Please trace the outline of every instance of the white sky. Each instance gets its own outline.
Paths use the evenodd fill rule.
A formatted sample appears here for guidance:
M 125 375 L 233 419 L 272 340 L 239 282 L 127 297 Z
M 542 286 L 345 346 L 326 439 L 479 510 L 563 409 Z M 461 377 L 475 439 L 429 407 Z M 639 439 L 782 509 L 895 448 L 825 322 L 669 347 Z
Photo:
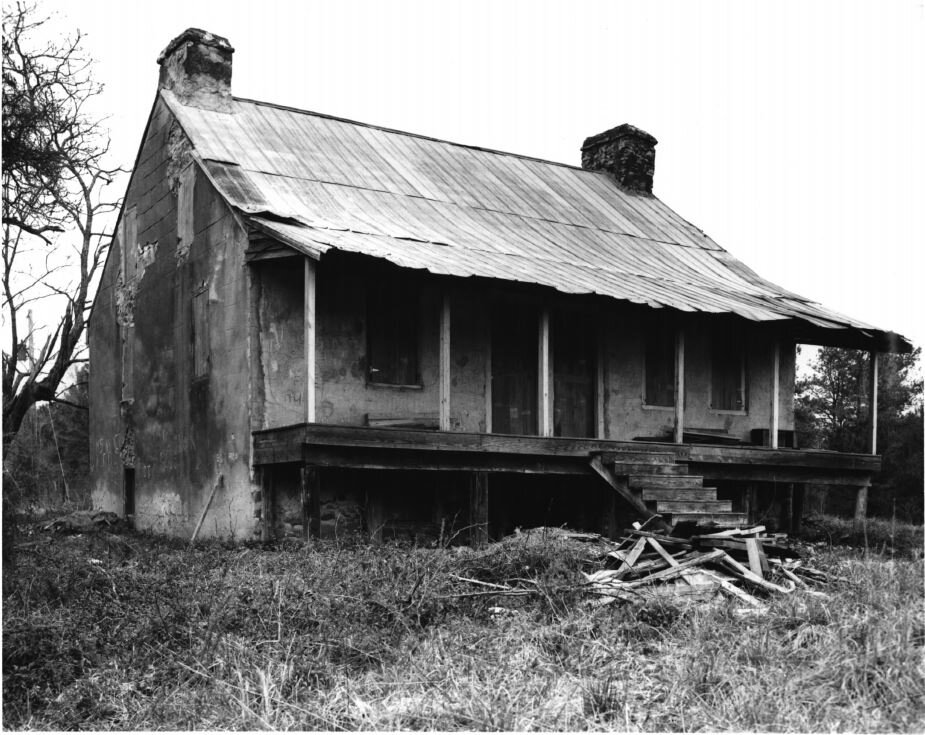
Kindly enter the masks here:
M 126 167 L 132 165 L 156 90 L 158 53 L 186 27 L 199 27 L 227 37 L 234 47 L 233 94 L 471 144 L 578 165 L 583 138 L 627 121 L 658 137 L 655 194 L 766 278 L 863 321 L 904 334 L 918 344 L 925 342 L 922 276 L 925 244 L 925 17 L 922 0 L 758 2 L 482 1 L 442 2 L 165 0 L 155 2 L 38 0 L 42 12 L 60 11 L 60 27 L 80 27 L 106 92 L 101 102 L 110 116 L 114 150 Z

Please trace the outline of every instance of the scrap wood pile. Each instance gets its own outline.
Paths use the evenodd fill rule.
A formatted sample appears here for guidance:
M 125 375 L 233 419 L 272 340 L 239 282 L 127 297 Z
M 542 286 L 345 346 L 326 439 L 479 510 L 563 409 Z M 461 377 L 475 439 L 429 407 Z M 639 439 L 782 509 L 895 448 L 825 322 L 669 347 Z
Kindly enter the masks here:
M 724 594 L 734 597 L 756 610 L 765 607 L 759 597 L 774 593 L 789 594 L 799 587 L 812 594 L 824 594 L 810 589 L 809 585 L 824 584 L 835 580 L 830 575 L 805 565 L 797 552 L 781 544 L 786 535 L 765 535 L 763 526 L 681 537 L 661 535 L 645 531 L 638 523 L 635 528 L 626 530 L 627 534 L 608 555 L 608 568 L 585 575 L 593 591 L 602 597 L 597 604 L 607 604 L 616 600 L 631 601 L 649 596 L 686 594 L 707 597 Z

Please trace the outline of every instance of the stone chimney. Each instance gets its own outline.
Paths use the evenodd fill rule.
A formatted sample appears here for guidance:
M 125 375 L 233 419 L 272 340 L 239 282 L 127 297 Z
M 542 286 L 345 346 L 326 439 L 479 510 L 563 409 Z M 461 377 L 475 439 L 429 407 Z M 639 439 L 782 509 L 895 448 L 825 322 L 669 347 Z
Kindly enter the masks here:
M 582 146 L 582 168 L 587 170 L 604 171 L 611 174 L 622 187 L 632 192 L 651 196 L 653 183 L 656 139 L 648 133 L 629 124 L 622 124 L 612 129 L 586 139 Z
M 232 55 L 234 51 L 227 39 L 199 29 L 190 28 L 172 40 L 157 59 L 160 68 L 159 88 L 170 90 L 185 104 L 211 110 L 231 112 L 231 95 Z

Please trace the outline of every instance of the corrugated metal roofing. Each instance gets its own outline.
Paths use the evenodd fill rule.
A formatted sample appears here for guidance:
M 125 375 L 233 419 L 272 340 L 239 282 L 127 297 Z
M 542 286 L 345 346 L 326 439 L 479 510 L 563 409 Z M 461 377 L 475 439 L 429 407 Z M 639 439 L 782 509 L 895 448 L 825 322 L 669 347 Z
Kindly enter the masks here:
M 592 293 L 626 301 L 690 312 L 732 313 L 756 322 L 798 318 L 821 328 L 879 331 L 765 281 L 656 198 L 624 192 L 608 175 L 556 163 L 466 146 L 237 98 L 230 114 L 182 105 L 168 90 L 160 92 L 190 138 L 198 156 L 222 195 L 257 227 L 315 258 L 332 249 L 377 256 L 399 265 L 451 276 L 477 276 L 540 284 L 568 293 Z

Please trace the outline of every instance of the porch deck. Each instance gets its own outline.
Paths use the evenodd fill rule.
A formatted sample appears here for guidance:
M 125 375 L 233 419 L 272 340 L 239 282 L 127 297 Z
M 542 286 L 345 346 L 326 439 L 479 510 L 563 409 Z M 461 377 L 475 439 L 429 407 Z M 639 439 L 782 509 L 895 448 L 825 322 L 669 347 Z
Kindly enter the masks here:
M 632 465 L 649 454 L 671 454 L 674 462 L 686 463 L 690 473 L 703 476 L 706 481 L 724 480 L 830 484 L 866 487 L 882 464 L 879 455 L 762 447 L 672 443 L 472 433 L 305 423 L 253 432 L 254 462 L 257 467 L 291 462 L 316 467 L 339 467 L 383 470 L 388 469 L 556 474 L 592 476 L 589 457 L 604 454 L 612 463 Z

